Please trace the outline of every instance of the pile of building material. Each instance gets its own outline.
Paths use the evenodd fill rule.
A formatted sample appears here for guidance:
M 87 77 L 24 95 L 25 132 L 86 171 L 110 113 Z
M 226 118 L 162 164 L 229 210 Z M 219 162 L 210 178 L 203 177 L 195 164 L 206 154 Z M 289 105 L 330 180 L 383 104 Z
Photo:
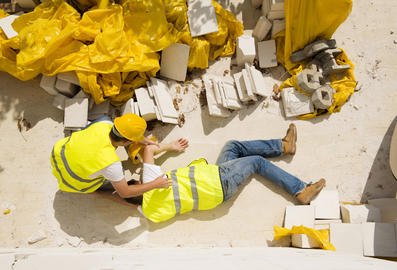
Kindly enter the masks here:
M 261 7 L 262 15 L 257 22 L 256 27 L 255 25 L 253 36 L 259 41 L 264 40 L 270 31 L 271 29 L 271 33 L 270 37 L 272 38 L 278 33 L 285 29 L 285 21 L 284 0 L 251 0 L 251 3 L 254 8 L 258 8 Z
M 337 190 L 323 190 L 309 205 L 299 206 L 288 206 L 286 209 L 284 227 L 291 229 L 294 226 L 298 226 L 302 225 L 306 227 L 321 230 L 325 229 L 329 230 L 329 240 L 335 247 L 337 252 L 353 253 L 353 254 L 376 257 L 397 257 L 397 200 L 392 198 L 370 200 L 367 205 L 340 204 Z M 315 240 L 304 234 L 294 234 L 291 238 L 292 246 L 302 248 L 319 248 L 320 244 Z
M 187 12 L 190 31 L 192 37 L 200 36 L 218 31 L 218 25 L 216 17 L 215 9 L 213 5 L 211 0 L 187 0 L 188 8 L 188 12 Z
M 141 88 L 135 89 L 135 93 L 136 101 L 133 98 L 127 101 L 122 108 L 122 114 L 130 113 L 134 113 L 139 115 L 147 121 L 155 120 L 156 119 L 161 121 L 165 123 L 178 124 L 179 115 L 173 104 L 173 100 L 171 96 L 169 91 L 169 87 L 167 81 L 155 78 L 150 78 L 150 81 L 147 81 L 147 88 Z

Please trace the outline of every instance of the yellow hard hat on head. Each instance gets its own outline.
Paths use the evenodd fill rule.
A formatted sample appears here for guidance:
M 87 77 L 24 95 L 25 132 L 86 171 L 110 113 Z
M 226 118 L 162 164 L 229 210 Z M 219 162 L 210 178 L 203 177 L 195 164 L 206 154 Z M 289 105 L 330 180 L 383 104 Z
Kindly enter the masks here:
M 115 118 L 114 123 L 114 125 L 120 135 L 127 139 L 131 141 L 140 141 L 144 139 L 144 133 L 147 127 L 146 121 L 138 115 L 130 113 L 131 114 L 126 114 L 119 117 Z

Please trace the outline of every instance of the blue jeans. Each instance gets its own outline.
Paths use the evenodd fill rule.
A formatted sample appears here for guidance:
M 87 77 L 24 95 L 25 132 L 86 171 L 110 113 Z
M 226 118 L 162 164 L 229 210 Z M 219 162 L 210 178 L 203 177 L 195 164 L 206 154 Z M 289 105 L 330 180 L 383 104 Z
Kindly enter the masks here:
M 263 140 L 241 141 L 232 140 L 226 143 L 221 152 L 217 160 L 224 197 L 224 201 L 229 199 L 238 191 L 238 186 L 244 182 L 249 177 L 255 173 L 260 175 L 280 186 L 290 194 L 294 196 L 296 195 L 306 187 L 306 184 L 296 177 L 286 172 L 269 161 L 265 158 L 277 157 L 283 154 L 282 142 L 279 138 L 275 140 Z

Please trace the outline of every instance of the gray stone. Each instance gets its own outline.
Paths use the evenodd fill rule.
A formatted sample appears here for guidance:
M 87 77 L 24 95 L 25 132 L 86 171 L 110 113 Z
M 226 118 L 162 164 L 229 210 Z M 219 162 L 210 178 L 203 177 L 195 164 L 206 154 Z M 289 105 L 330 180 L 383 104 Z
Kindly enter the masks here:
M 321 87 L 322 75 L 320 72 L 312 70 L 313 69 L 305 69 L 297 75 L 297 83 L 300 88 L 310 94 L 314 93 L 317 89 Z
M 319 53 L 325 50 L 336 47 L 336 41 L 333 39 L 329 40 L 318 40 L 305 46 L 303 49 L 295 52 L 291 55 L 290 60 L 293 62 L 298 62 L 302 61 Z
M 326 75 L 343 72 L 344 71 L 350 68 L 350 66 L 348 65 L 339 65 L 336 61 L 335 57 L 342 53 L 342 50 L 338 49 L 326 49 L 320 53 L 314 58 L 321 63 L 323 68 L 323 74 Z
M 320 109 L 327 109 L 332 105 L 333 99 L 334 90 L 331 86 L 327 85 L 325 85 L 316 90 L 312 95 L 311 99 L 315 108 Z

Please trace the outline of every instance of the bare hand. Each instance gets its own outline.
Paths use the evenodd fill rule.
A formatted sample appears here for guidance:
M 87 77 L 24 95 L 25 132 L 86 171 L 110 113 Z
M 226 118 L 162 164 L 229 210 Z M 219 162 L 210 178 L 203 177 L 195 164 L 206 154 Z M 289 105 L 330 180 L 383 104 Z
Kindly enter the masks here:
M 181 152 L 185 150 L 189 145 L 188 143 L 189 143 L 187 139 L 183 138 L 181 138 L 177 140 L 170 143 L 170 150 L 172 151 Z
M 163 175 L 158 177 L 154 180 L 156 184 L 156 188 L 167 188 L 172 185 L 172 180 L 167 178 L 165 175 Z

